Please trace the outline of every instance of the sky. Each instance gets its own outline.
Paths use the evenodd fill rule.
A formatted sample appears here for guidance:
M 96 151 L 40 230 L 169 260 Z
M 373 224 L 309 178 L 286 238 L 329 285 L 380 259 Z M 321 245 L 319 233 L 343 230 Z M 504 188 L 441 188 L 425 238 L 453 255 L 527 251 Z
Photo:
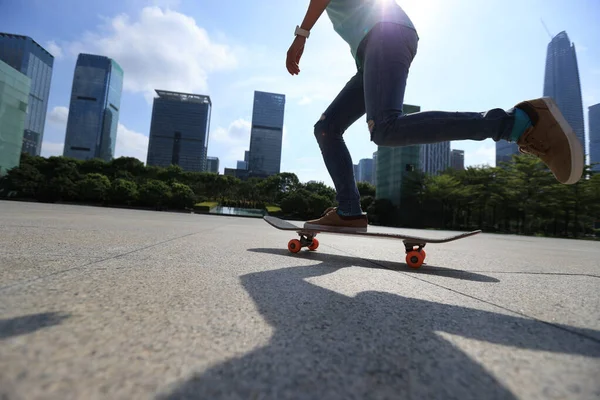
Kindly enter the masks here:
M 0 30 L 31 37 L 55 56 L 48 111 L 42 148 L 42 156 L 62 155 L 72 81 L 77 55 L 82 52 L 109 56 L 124 68 L 124 82 L 115 156 L 130 156 L 146 161 L 154 89 L 210 95 L 213 106 L 207 155 L 220 158 L 220 172 L 226 167 L 234 169 L 249 145 L 254 90 L 286 94 L 281 172 L 294 172 L 301 181 L 317 180 L 333 186 L 313 134 L 313 126 L 339 91 L 355 73 L 355 66 L 347 44 L 335 33 L 327 16 L 323 15 L 311 32 L 300 64 L 301 74 L 292 77 L 285 68 L 286 53 L 294 37 L 294 28 L 304 17 L 309 0 L 280 1 L 270 0 L 116 0 L 94 1 L 68 0 L 0 0 Z M 552 36 L 564 30 L 576 45 L 587 133 L 587 107 L 600 102 L 600 0 L 396 0 L 410 16 L 420 36 L 419 48 L 410 70 L 404 103 L 421 106 L 421 110 L 482 111 L 498 107 L 508 109 L 520 101 L 542 96 L 546 51 L 550 38 L 542 23 L 542 18 Z M 355 165 L 363 158 L 371 158 L 377 147 L 370 140 L 365 118 L 360 118 L 344 135 Z M 483 141 L 458 141 L 450 143 L 452 148 L 465 150 L 465 165 L 495 165 L 495 144 L 491 139 Z

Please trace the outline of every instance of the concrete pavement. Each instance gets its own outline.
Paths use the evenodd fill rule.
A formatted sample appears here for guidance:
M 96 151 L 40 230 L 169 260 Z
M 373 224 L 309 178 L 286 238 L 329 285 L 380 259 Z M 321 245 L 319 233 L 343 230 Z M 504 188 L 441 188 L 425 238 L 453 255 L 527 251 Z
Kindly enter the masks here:
M 320 234 L 320 250 L 291 255 L 285 247 L 292 234 L 276 230 L 258 219 L 0 201 L 0 398 L 15 399 L 401 399 L 600 399 L 600 242 L 483 234 L 446 244 L 427 246 L 427 265 L 414 272 L 405 267 L 402 242 Z M 430 235 L 445 236 L 447 232 L 425 232 Z

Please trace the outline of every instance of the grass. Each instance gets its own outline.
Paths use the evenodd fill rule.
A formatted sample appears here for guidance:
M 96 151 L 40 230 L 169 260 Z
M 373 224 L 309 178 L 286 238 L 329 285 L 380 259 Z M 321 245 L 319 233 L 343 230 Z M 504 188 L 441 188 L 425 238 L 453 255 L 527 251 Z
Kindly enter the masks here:
M 270 205 L 265 207 L 268 213 L 271 214 L 281 213 L 282 211 L 281 207 Z
M 194 206 L 194 210 L 197 211 L 204 212 L 208 212 L 213 208 L 217 206 L 218 206 L 218 202 L 210 202 L 206 201 L 208 202 L 203 202 L 195 204 Z

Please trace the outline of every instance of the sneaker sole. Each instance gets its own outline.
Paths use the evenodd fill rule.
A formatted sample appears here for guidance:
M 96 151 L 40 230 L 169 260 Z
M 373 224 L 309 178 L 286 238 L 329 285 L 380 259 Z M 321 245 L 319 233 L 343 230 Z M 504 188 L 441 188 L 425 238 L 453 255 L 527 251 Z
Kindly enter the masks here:
M 317 230 L 325 232 L 329 232 L 352 233 L 367 233 L 367 227 L 362 228 L 360 227 L 342 227 L 326 225 L 304 224 L 303 229 L 312 230 Z
M 571 172 L 568 179 L 563 184 L 575 184 L 580 180 L 583 173 L 584 161 L 584 153 L 582 145 L 572 128 L 566 120 L 555 102 L 552 98 L 544 98 L 544 101 L 552 115 L 558 123 L 562 131 L 567 138 L 569 145 L 571 157 Z

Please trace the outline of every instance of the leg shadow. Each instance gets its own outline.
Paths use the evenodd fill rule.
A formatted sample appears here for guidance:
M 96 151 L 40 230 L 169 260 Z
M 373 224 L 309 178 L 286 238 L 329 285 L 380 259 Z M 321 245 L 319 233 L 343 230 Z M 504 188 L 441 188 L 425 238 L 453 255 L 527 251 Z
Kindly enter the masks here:
M 6 319 L 0 319 L 0 339 L 4 339 L 15 336 L 31 333 L 37 330 L 60 324 L 65 319 L 69 317 L 69 314 L 64 314 L 52 312 L 35 314 Z
M 274 332 L 269 343 L 241 357 L 231 359 L 198 373 L 169 391 L 158 399 L 387 399 L 516 399 L 508 389 L 478 363 L 438 333 L 443 332 L 487 342 L 520 348 L 600 358 L 600 347 L 596 341 L 587 339 L 598 332 L 570 327 L 552 326 L 534 320 L 373 291 L 363 292 L 352 298 L 309 283 L 306 279 L 332 273 L 340 269 L 323 263 L 315 266 L 286 268 L 241 276 L 242 284 L 253 300 L 262 316 L 273 328 Z M 576 384 L 559 390 L 581 390 Z M 546 385 L 558 385 L 562 383 L 549 380 Z
M 290 254 L 288 250 L 277 248 L 264 248 L 262 249 L 249 249 L 248 251 L 271 254 L 289 257 L 308 259 L 328 263 L 354 265 L 358 259 L 367 263 L 371 268 L 384 269 L 419 275 L 424 275 L 441 276 L 455 279 L 479 282 L 492 283 L 497 283 L 501 281 L 496 278 L 478 273 L 467 271 L 434 266 L 426 263 L 420 269 L 412 269 L 404 263 L 376 260 L 365 258 L 305 251 L 295 254 Z

